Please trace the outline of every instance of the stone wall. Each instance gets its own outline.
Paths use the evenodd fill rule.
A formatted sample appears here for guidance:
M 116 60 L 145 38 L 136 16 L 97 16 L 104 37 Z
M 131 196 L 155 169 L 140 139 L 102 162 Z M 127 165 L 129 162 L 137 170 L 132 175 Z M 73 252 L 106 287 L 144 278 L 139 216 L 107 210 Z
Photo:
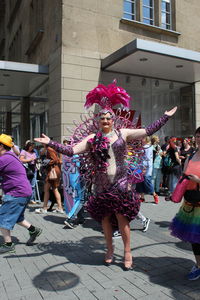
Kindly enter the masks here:
M 173 46 L 182 47 L 193 50 L 199 51 L 198 34 L 199 29 L 200 3 L 198 0 L 193 0 L 192 3 L 187 1 L 175 1 L 176 13 L 174 17 L 176 21 L 175 28 L 177 32 L 181 33 L 180 35 L 175 32 L 171 34 L 167 31 L 163 30 L 159 32 L 144 25 L 139 27 L 132 23 L 122 23 L 123 11 L 123 0 L 93 0 L 75 1 L 63 0 L 63 7 L 62 60 L 62 136 L 68 135 L 65 125 L 71 125 L 74 119 L 79 120 L 79 113 L 85 113 L 83 105 L 85 101 L 85 95 L 100 82 L 104 79 L 111 77 L 101 73 L 101 59 L 107 56 L 125 45 L 136 38 L 146 39 L 158 42 L 163 42 Z M 115 77 L 120 74 L 112 74 Z M 122 86 L 126 88 L 126 83 Z

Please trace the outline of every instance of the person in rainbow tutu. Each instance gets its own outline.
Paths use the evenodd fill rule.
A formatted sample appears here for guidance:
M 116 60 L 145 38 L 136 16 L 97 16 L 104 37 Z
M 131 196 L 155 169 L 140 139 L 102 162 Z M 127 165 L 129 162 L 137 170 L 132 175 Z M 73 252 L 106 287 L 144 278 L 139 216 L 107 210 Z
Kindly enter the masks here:
M 83 167 L 87 170 L 82 174 L 81 169 L 79 173 L 83 176 L 86 188 L 89 186 L 91 190 L 86 209 L 94 219 L 102 224 L 107 248 L 104 263 L 109 266 L 114 260 L 114 247 L 112 243 L 113 226 L 118 226 L 121 233 L 124 246 L 124 270 L 129 271 L 133 265 L 130 244 L 130 221 L 134 219 L 138 214 L 140 206 L 139 194 L 134 190 L 134 184 L 143 180 L 137 171 L 137 177 L 131 170 L 130 166 L 136 156 L 138 164 L 142 166 L 143 152 L 140 140 L 146 136 L 150 136 L 162 127 L 176 111 L 177 107 L 167 112 L 158 120 L 144 129 L 135 128 L 128 116 L 122 117 L 118 111 L 114 114 L 113 107 L 120 104 L 123 108 L 129 108 L 130 97 L 123 88 L 116 86 L 116 80 L 107 86 L 100 84 L 86 95 L 86 100 L 85 107 L 88 108 L 95 104 L 100 105 L 100 111 L 97 113 L 85 118 L 81 124 L 77 126 L 71 138 L 71 145 L 65 146 L 54 141 L 44 134 L 39 138 L 35 138 L 36 142 L 44 143 L 53 148 L 57 151 L 71 157 L 77 153 L 85 162 Z M 127 161 L 127 145 L 131 146 L 134 150 L 132 160 Z
M 200 127 L 195 130 L 195 141 L 197 146 L 197 150 L 188 157 L 185 162 L 183 173 L 187 176 L 188 182 L 186 188 L 186 192 L 184 195 L 184 201 L 181 206 L 178 212 L 170 224 L 171 234 L 176 237 L 183 241 L 191 243 L 192 249 L 195 257 L 196 263 L 192 268 L 188 275 L 188 280 L 195 280 L 200 278 L 200 193 L 199 189 L 200 179 Z

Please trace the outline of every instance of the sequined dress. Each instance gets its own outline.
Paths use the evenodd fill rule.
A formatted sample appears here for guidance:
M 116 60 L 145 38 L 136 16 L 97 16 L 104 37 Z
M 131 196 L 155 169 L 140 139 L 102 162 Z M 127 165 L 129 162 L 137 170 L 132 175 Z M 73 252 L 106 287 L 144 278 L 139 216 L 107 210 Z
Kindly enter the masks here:
M 128 178 L 127 169 L 125 162 L 125 156 L 127 151 L 126 147 L 126 143 L 122 137 L 120 130 L 119 132 L 116 132 L 118 136 L 117 140 L 111 144 L 108 152 L 110 157 L 107 161 L 108 161 L 108 165 L 106 171 L 102 171 L 102 168 L 97 169 L 94 175 L 93 184 L 92 194 L 89 198 L 87 204 L 87 210 L 96 221 L 101 222 L 105 216 L 110 216 L 112 224 L 116 226 L 117 222 L 115 214 L 121 214 L 126 217 L 127 217 L 129 221 L 133 220 L 137 215 L 139 211 L 140 205 L 139 196 L 136 192 L 132 185 L 128 182 Z
M 117 225 L 116 214 L 120 214 L 126 217 L 130 221 L 136 217 L 139 211 L 140 205 L 139 194 L 136 192 L 132 183 L 137 183 L 143 181 L 143 174 L 135 172 L 142 164 L 143 155 L 141 155 L 136 151 L 137 147 L 133 144 L 134 153 L 137 154 L 132 156 L 135 160 L 127 162 L 125 158 L 127 154 L 126 143 L 122 136 L 122 130 L 131 130 L 127 134 L 128 138 L 135 139 L 144 135 L 143 129 L 141 134 L 134 134 L 135 130 L 131 124 L 127 123 L 127 120 L 122 118 L 124 122 L 115 122 L 117 138 L 111 145 L 109 139 L 103 138 L 100 132 L 92 129 L 95 126 L 92 127 L 88 125 L 88 119 L 78 126 L 73 135 L 73 140 L 80 141 L 74 146 L 65 146 L 54 141 L 50 141 L 47 145 L 53 148 L 58 152 L 71 157 L 75 154 L 83 154 L 82 161 L 83 163 L 85 159 L 84 156 L 86 152 L 87 157 L 85 162 L 84 179 L 85 184 L 90 183 L 92 187 L 90 196 L 88 198 L 87 209 L 93 218 L 99 222 L 101 222 L 104 217 L 109 216 L 113 225 Z M 161 118 L 145 128 L 146 135 L 151 135 L 161 128 L 168 120 L 169 116 L 164 114 Z M 90 137 L 83 140 L 83 132 L 88 132 Z M 89 133 L 94 131 L 96 134 L 90 134 Z M 88 130 L 82 130 L 87 127 Z M 74 148 L 76 148 L 75 153 Z

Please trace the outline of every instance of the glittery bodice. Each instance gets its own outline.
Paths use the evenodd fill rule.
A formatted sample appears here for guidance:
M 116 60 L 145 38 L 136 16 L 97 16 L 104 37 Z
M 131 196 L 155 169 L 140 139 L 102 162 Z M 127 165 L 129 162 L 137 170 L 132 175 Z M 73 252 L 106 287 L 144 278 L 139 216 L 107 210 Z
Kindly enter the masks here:
M 124 190 L 125 187 L 126 189 L 127 183 L 127 169 L 124 161 L 126 153 L 126 144 L 122 137 L 120 132 L 117 132 L 118 136 L 117 140 L 115 140 L 115 142 L 110 145 L 109 153 L 110 157 L 110 159 L 108 159 L 109 166 L 107 168 L 107 172 L 105 173 L 99 172 L 97 171 L 94 178 L 94 188 L 95 192 L 99 193 L 106 189 L 109 189 L 109 187 L 115 185 L 119 187 L 120 184 Z
M 127 150 L 126 149 L 126 144 L 121 135 L 121 133 L 120 133 L 118 138 L 111 146 L 112 149 L 114 154 L 116 165 L 116 171 L 114 179 L 114 181 L 118 181 L 118 180 L 123 178 L 127 176 L 127 170 L 125 166 L 125 162 L 124 161 Z

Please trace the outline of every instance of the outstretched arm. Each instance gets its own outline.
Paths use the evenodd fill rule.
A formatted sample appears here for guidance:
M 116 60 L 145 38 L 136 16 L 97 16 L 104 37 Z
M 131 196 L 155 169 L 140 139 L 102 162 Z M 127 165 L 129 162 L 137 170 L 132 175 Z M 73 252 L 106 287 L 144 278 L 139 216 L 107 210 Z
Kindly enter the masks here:
M 56 151 L 65 155 L 69 156 L 73 156 L 73 155 L 82 153 L 88 150 L 88 140 L 94 136 L 94 134 L 92 134 L 87 137 L 82 141 L 73 147 L 69 145 L 66 146 L 55 141 L 51 141 L 49 137 L 44 134 L 43 133 L 41 138 L 36 138 L 34 139 L 35 141 L 46 145 L 51 147 Z
M 145 128 L 143 129 L 123 129 L 121 130 L 127 139 L 141 139 L 146 136 L 150 136 L 151 135 L 157 131 L 168 121 L 170 117 L 174 115 L 177 109 L 177 107 L 174 107 L 172 110 L 168 111 L 166 111 L 162 117 L 158 120 L 154 122 Z

